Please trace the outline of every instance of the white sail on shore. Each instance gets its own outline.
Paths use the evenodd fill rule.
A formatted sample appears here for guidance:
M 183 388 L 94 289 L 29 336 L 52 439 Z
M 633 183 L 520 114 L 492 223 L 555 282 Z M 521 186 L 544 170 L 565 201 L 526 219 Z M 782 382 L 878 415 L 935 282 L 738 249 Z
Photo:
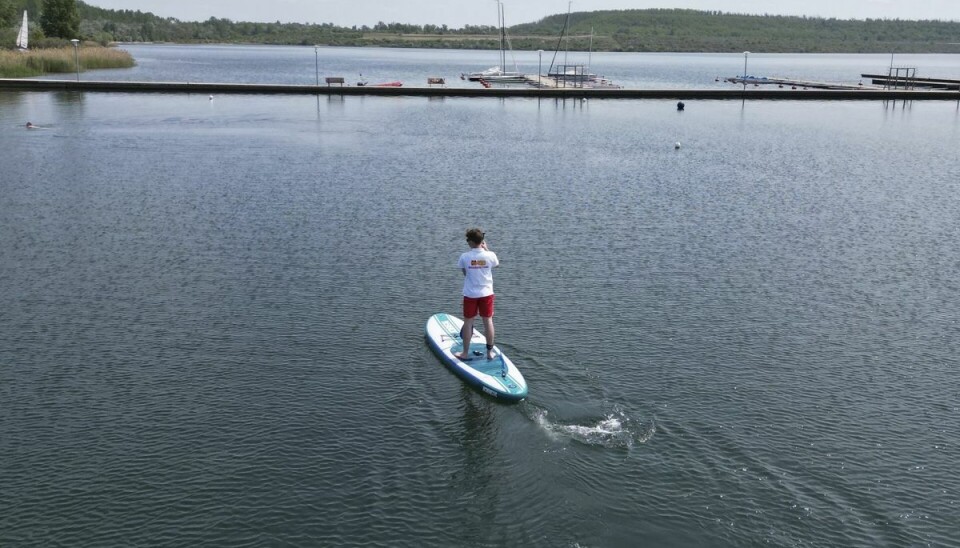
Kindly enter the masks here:
M 24 11 L 22 24 L 18 34 L 17 39 L 16 46 L 21 49 L 24 50 L 28 49 L 28 36 L 29 32 L 28 27 L 28 16 L 27 11 Z

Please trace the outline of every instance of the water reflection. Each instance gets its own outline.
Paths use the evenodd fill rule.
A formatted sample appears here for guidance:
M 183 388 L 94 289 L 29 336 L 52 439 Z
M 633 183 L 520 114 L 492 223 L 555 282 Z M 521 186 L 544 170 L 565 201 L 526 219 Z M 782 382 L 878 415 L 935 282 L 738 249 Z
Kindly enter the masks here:
M 7 91 L 0 94 L 0 106 L 9 107 L 18 105 L 22 103 L 25 92 L 19 91 Z
M 86 93 L 74 90 L 67 90 L 65 91 L 57 91 L 51 92 L 54 102 L 58 104 L 67 106 L 77 104 L 84 104 L 86 97 Z
M 495 445 L 495 419 L 493 411 L 494 406 L 493 402 L 488 401 L 464 384 L 461 391 L 463 401 L 459 444 L 463 449 L 464 463 L 461 487 L 468 492 L 483 492 L 493 478 L 492 461 L 496 454 Z
M 471 510 L 462 514 L 462 520 L 459 526 L 465 538 L 490 538 L 489 522 L 498 512 L 502 496 L 501 489 L 505 486 L 498 472 L 498 467 L 503 465 L 499 456 L 500 452 L 496 443 L 497 429 L 496 404 L 488 400 L 474 390 L 464 385 L 461 389 L 462 402 L 459 441 L 463 458 L 461 470 L 454 474 L 452 486 Z
M 914 101 L 902 100 L 895 100 L 884 101 L 882 102 L 884 110 L 893 111 L 897 109 L 898 105 L 901 110 L 908 110 L 912 109 Z

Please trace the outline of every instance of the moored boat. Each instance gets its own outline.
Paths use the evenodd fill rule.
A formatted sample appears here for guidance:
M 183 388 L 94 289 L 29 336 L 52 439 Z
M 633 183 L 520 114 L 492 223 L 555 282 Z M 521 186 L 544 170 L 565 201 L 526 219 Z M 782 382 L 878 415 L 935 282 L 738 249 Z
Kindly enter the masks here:
M 503 68 L 506 64 L 506 51 L 510 48 L 508 39 L 506 35 L 505 20 L 502 3 L 498 0 L 498 25 L 500 29 L 499 58 L 500 64 L 483 71 L 461 74 L 461 79 L 480 82 L 487 88 L 487 84 L 523 84 L 527 83 L 527 77 L 517 69 L 515 62 L 515 71 L 507 71 Z
M 500 66 L 495 66 L 483 71 L 466 74 L 462 74 L 460 78 L 472 81 L 484 81 L 492 83 L 525 83 L 525 75 L 519 72 L 512 71 L 503 71 Z

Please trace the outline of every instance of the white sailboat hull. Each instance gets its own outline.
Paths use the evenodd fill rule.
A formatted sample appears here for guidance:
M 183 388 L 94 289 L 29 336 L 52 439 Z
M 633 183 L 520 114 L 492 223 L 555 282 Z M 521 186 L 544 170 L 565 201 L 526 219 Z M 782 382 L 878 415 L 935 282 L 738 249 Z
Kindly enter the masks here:
M 464 74 L 463 77 L 470 81 L 479 81 L 483 80 L 489 82 L 505 83 L 512 82 L 520 83 L 525 82 L 525 78 L 524 74 L 517 72 L 504 71 L 497 67 L 493 67 L 484 71 Z

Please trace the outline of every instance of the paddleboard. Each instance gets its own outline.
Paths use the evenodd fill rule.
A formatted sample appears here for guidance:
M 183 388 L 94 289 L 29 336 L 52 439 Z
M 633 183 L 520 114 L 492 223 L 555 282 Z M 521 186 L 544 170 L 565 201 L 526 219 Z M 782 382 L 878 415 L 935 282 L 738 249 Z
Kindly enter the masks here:
M 486 340 L 482 334 L 474 330 L 471 341 L 471 355 L 466 361 L 456 357 L 463 349 L 460 332 L 464 322 L 458 317 L 444 313 L 437 313 L 427 320 L 425 332 L 427 341 L 431 348 L 449 369 L 470 385 L 490 396 L 507 401 L 519 401 L 527 397 L 527 385 L 522 375 L 510 359 L 503 354 L 499 347 L 493 346 L 494 359 L 490 360 L 486 359 Z

